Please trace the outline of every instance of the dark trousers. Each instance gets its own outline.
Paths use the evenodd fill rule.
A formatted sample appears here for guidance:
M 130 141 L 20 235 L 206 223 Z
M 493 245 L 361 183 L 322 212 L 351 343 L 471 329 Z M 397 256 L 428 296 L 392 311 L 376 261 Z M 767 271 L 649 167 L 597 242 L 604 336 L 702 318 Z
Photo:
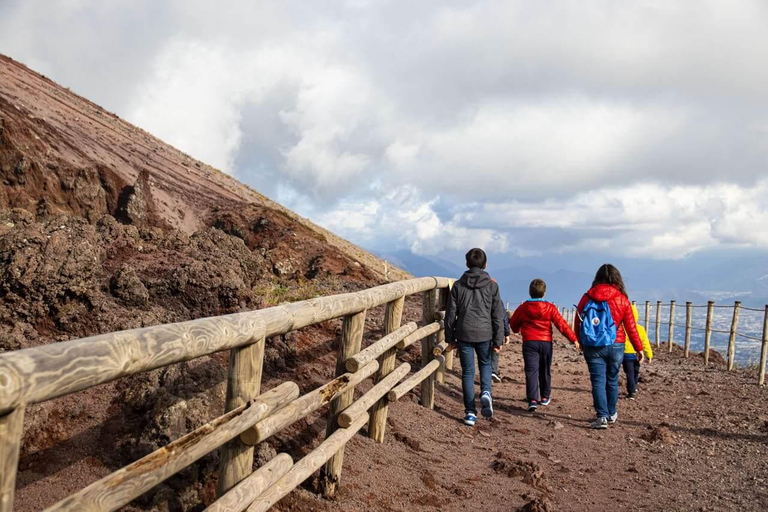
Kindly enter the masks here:
M 477 414 L 475 403 L 475 354 L 477 356 L 480 378 L 480 383 L 481 393 L 486 392 L 490 393 L 492 389 L 491 368 L 491 356 L 492 350 L 491 341 L 477 343 L 459 342 L 459 355 L 462 368 L 462 385 L 463 399 L 466 413 L 470 413 Z
M 499 375 L 499 353 L 493 350 L 491 350 L 491 359 L 492 373 Z
M 533 341 L 525 341 L 523 344 L 523 353 L 526 383 L 526 391 L 528 402 L 538 402 L 540 398 L 550 397 L 551 389 L 551 367 L 553 344 L 552 342 Z
M 625 354 L 623 360 L 623 368 L 626 376 L 627 394 L 634 394 L 637 390 L 637 384 L 639 380 L 640 370 L 641 366 L 635 354 Z

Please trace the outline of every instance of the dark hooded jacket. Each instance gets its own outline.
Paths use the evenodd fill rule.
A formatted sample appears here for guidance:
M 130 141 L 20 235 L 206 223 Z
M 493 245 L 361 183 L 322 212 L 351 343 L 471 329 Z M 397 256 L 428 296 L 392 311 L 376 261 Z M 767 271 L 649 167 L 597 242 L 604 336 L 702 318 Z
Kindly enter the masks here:
M 445 323 L 445 333 L 447 342 L 466 342 L 475 343 L 491 341 L 494 346 L 503 346 L 505 316 L 498 285 L 493 281 L 488 273 L 479 268 L 471 268 L 453 285 L 446 308 Z

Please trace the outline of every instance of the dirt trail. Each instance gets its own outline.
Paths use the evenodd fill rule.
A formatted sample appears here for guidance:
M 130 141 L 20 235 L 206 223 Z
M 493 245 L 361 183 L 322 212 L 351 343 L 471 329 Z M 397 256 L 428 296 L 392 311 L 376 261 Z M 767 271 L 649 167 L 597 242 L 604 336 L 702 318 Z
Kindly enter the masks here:
M 307 490 L 296 491 L 279 505 L 279 510 L 425 510 L 615 510 L 620 509 L 645 510 L 768 510 L 768 414 L 766 410 L 768 391 L 757 387 L 752 371 L 728 373 L 720 367 L 704 368 L 701 357 L 684 360 L 678 350 L 671 354 L 660 349 L 652 365 L 643 367 L 638 400 L 619 400 L 619 421 L 606 431 L 589 430 L 588 422 L 593 416 L 588 372 L 583 359 L 569 344 L 557 343 L 553 365 L 553 397 L 551 405 L 533 414 L 526 411 L 522 356 L 519 343 L 508 346 L 500 359 L 504 381 L 494 386 L 496 419 L 479 421 L 474 429 L 459 424 L 463 411 L 458 370 L 447 376 L 437 395 L 437 409 L 430 413 L 408 398 L 390 408 L 390 421 L 385 443 L 378 446 L 360 434 L 349 444 L 346 452 L 341 495 L 333 502 L 323 501 Z

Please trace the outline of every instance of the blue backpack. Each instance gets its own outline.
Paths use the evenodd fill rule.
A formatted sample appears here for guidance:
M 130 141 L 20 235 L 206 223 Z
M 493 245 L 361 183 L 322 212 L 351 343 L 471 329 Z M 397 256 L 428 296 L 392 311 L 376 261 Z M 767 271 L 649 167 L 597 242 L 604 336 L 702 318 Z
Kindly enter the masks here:
M 599 347 L 612 346 L 616 339 L 617 333 L 617 329 L 612 317 L 609 305 L 607 301 L 595 301 L 590 298 L 584 307 L 581 318 L 580 341 L 584 346 Z

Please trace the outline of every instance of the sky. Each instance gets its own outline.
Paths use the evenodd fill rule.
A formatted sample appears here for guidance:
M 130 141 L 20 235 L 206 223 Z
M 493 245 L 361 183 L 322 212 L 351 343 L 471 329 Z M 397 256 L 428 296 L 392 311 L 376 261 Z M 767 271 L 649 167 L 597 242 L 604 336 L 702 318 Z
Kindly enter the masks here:
M 545 259 L 555 265 L 578 267 L 609 259 L 668 262 L 709 254 L 768 253 L 768 3 L 760 0 L 516 1 L 340 1 L 62 0 L 0 0 L 0 50 L 344 237 L 380 253 L 404 251 L 427 257 L 455 258 L 471 246 L 482 246 L 498 259 Z

